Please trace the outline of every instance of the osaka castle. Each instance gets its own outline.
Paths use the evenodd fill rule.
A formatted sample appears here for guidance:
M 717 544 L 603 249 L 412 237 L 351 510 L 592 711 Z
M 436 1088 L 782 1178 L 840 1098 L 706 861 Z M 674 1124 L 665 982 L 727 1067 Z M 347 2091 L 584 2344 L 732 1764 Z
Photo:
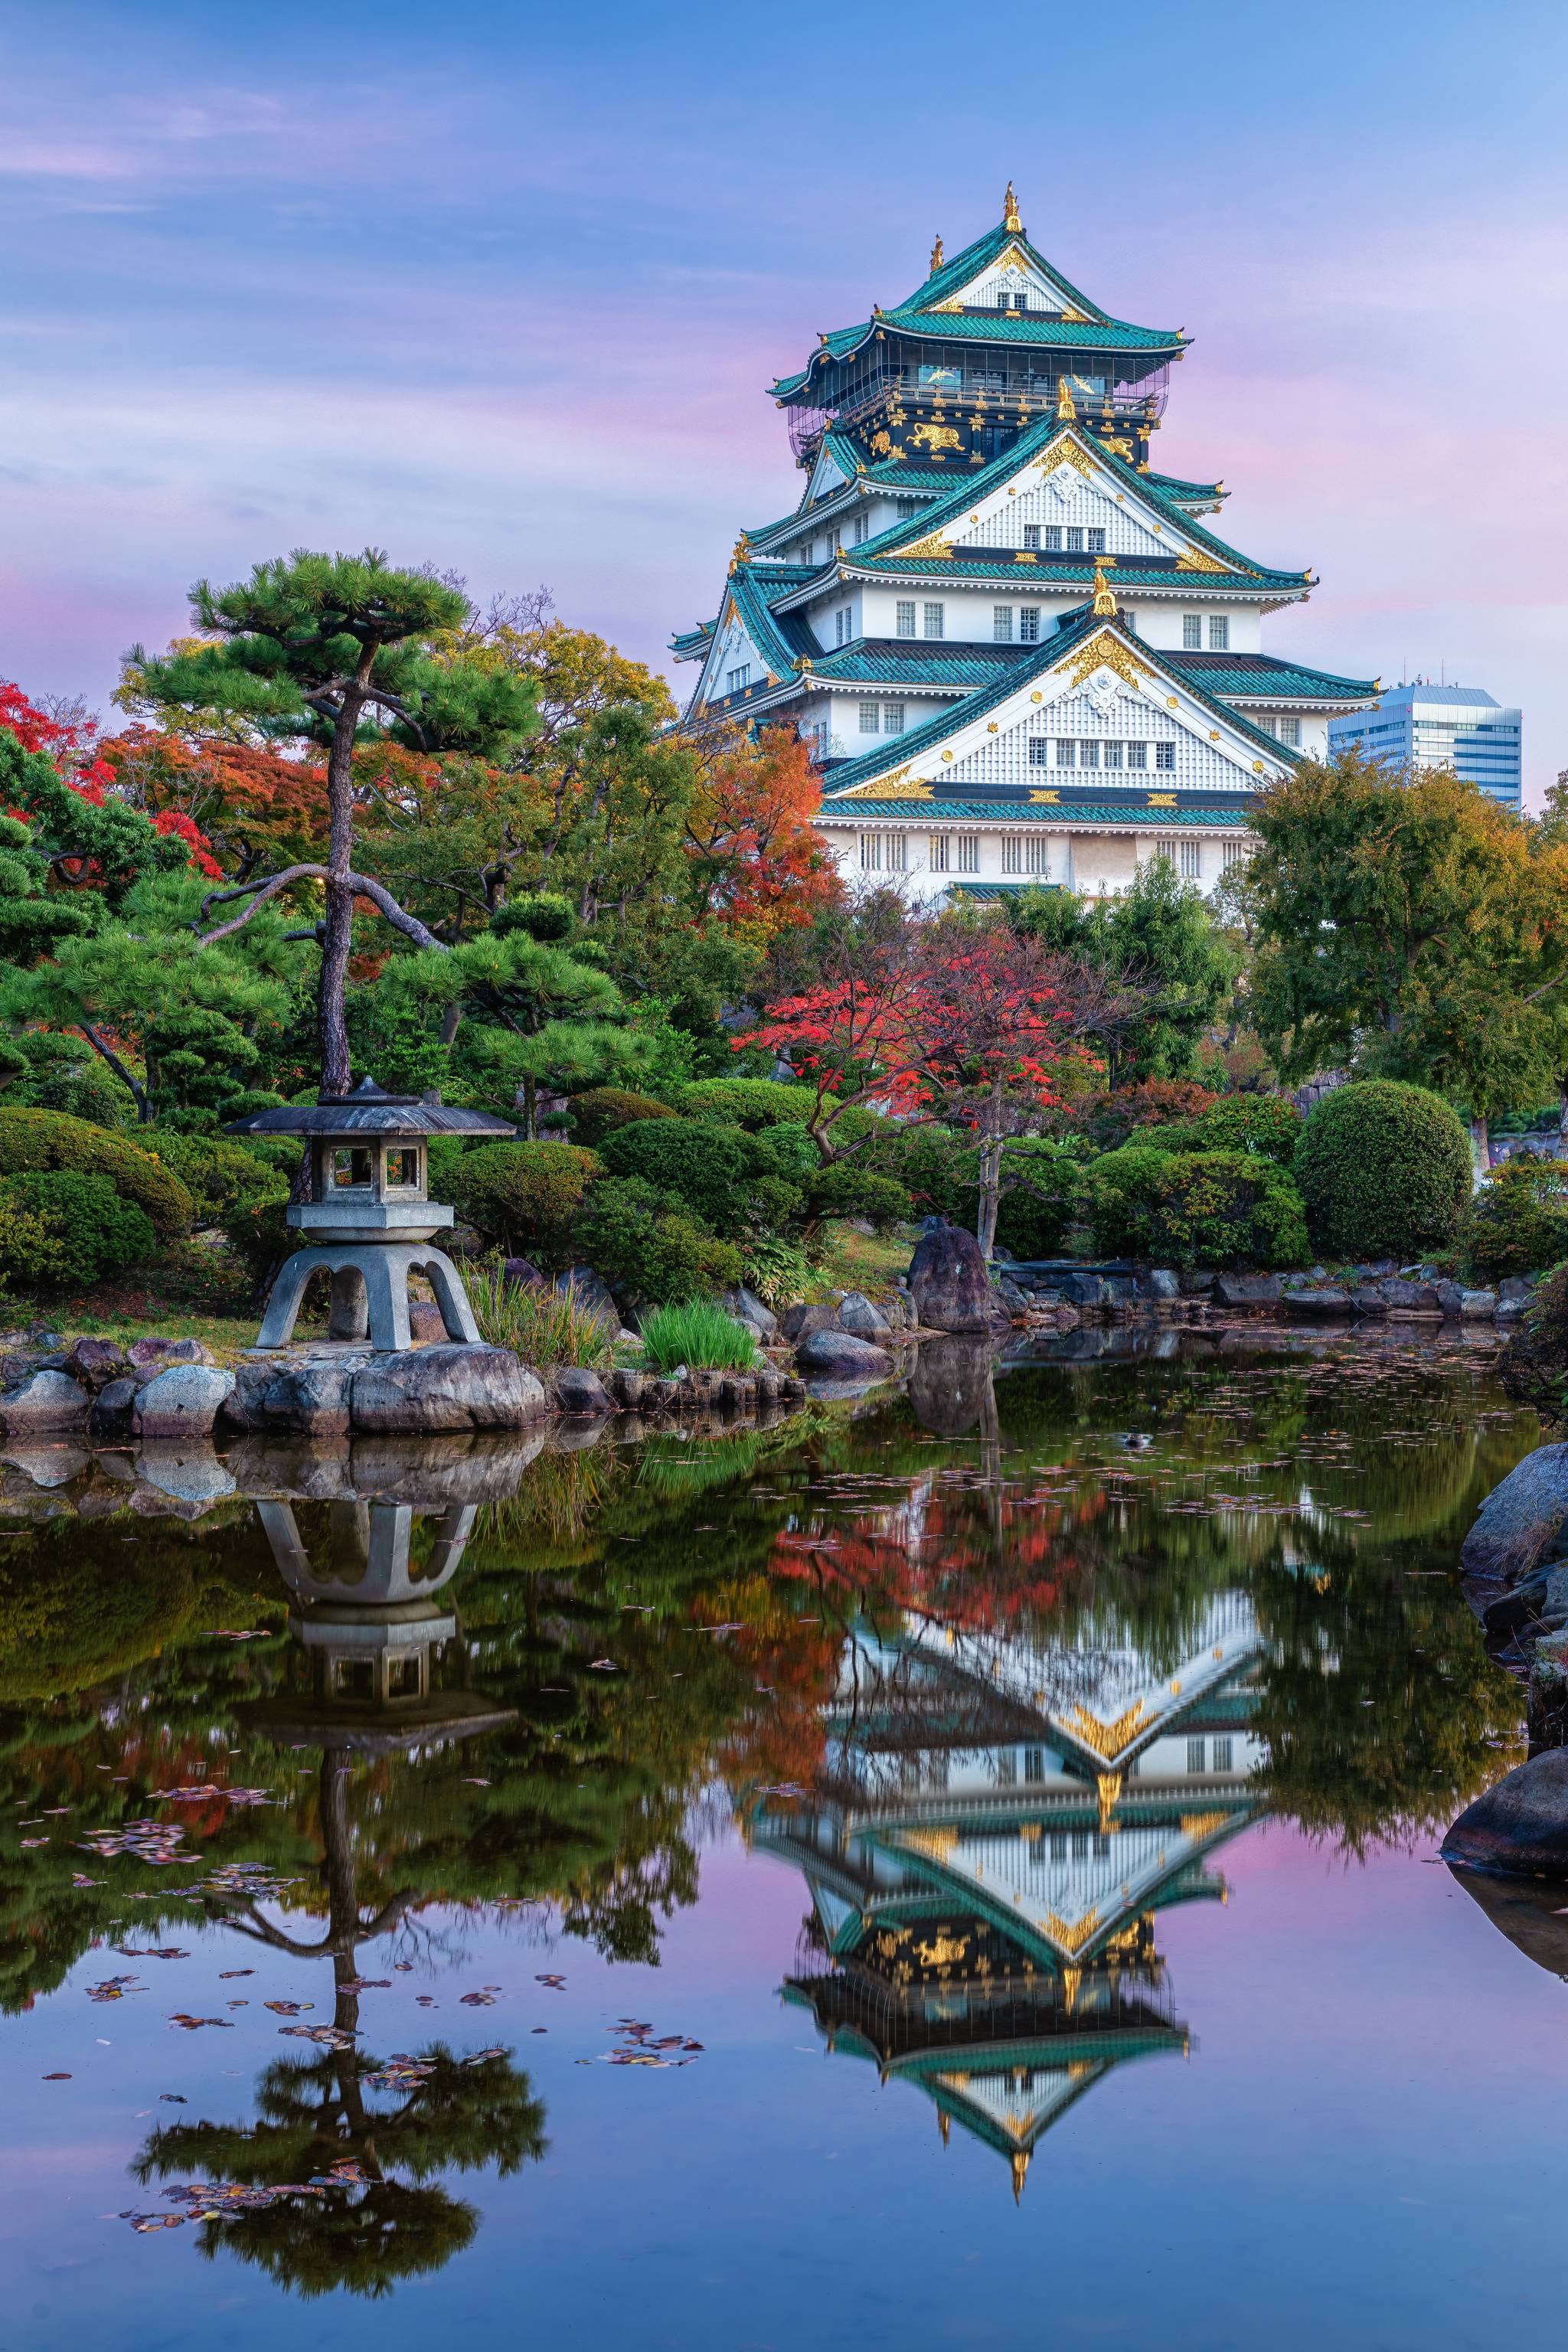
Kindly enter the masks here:
M 820 337 L 805 367 L 773 384 L 805 484 L 792 512 L 739 535 L 716 616 L 671 641 L 676 657 L 701 665 L 688 716 L 692 722 L 793 723 L 812 745 L 824 786 L 819 824 L 847 877 L 900 876 L 916 900 L 1058 884 L 1097 895 L 1125 888 L 1142 861 L 1161 853 L 1205 889 L 1247 850 L 1251 797 L 1304 756 L 1326 753 L 1328 720 L 1369 704 L 1378 681 L 1338 677 L 1262 648 L 1264 618 L 1306 599 L 1317 582 L 1309 567 L 1264 564 L 1212 530 L 1227 491 L 1154 469 L 1150 451 L 1188 335 L 1115 319 L 1068 281 L 1028 238 L 1009 186 L 1001 224 L 949 260 L 938 237 L 925 280 L 904 299 Z

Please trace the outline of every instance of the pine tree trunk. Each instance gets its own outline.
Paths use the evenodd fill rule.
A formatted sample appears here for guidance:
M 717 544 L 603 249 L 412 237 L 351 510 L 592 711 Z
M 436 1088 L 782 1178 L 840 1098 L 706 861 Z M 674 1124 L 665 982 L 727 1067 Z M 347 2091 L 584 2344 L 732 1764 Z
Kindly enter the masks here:
M 343 1095 L 349 1091 L 351 1073 L 346 1022 L 346 985 L 352 942 L 353 901 L 347 877 L 353 870 L 353 746 L 363 699 L 358 692 L 346 691 L 337 717 L 328 763 L 330 835 L 325 917 L 319 989 L 319 1029 L 321 1064 L 321 1090 L 323 1095 Z M 367 683 L 374 649 L 367 648 L 360 665 L 361 681 Z

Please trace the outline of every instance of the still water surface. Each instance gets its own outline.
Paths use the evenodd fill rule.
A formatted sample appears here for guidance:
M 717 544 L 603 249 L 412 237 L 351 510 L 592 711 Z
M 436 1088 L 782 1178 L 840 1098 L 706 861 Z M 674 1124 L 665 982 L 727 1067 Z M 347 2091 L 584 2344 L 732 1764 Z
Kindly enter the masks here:
M 188 1518 L 119 1464 L 46 1456 L 7 1469 L 0 1494 L 1 2347 L 408 2347 L 457 2338 L 613 2347 L 971 2347 L 1022 2338 L 1115 2347 L 1492 2347 L 1556 2321 L 1568 2000 L 1433 1859 L 1452 1812 L 1522 1753 L 1517 1688 L 1487 1659 L 1452 1569 L 1479 1497 L 1539 1434 L 1495 1390 L 1484 1354 L 1434 1340 L 1356 1347 L 1258 1334 L 1077 1363 L 1044 1350 L 995 1377 L 960 1342 L 927 1351 L 908 1396 L 738 1436 L 515 1455 L 229 1457 L 242 1491 Z

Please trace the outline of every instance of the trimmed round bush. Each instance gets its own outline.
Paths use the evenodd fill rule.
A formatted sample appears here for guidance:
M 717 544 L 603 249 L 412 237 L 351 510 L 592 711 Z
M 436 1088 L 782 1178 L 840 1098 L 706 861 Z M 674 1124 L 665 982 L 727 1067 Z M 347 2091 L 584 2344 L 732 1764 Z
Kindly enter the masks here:
M 666 1121 L 639 1121 L 606 1136 L 600 1157 L 608 1174 L 637 1179 L 678 1201 L 717 1234 L 732 1234 L 746 1223 L 749 1204 L 747 1180 L 755 1171 L 748 1139 L 737 1129 L 685 1118 Z
M 541 891 L 505 903 L 491 919 L 489 929 L 499 938 L 521 931 L 542 944 L 557 944 L 570 938 L 575 928 L 575 914 L 570 902 L 562 895 Z
M 572 1097 L 569 1104 L 574 1139 L 590 1148 L 596 1148 L 609 1133 L 641 1120 L 673 1118 L 678 1116 L 666 1103 L 627 1089 L 605 1087 L 588 1089 Z
M 1249 1151 L 1261 1153 L 1289 1168 L 1304 1126 L 1299 1110 L 1285 1097 L 1258 1094 L 1224 1097 L 1199 1114 L 1194 1122 L 1201 1151 Z
M 5 1277 L 24 1286 L 88 1286 L 154 1255 L 157 1239 L 150 1217 L 133 1202 L 123 1197 L 106 1176 L 55 1170 L 21 1172 L 0 1182 L 0 1259 Z
M 1489 1281 L 1542 1271 L 1568 1259 L 1568 1160 L 1520 1152 L 1501 1163 L 1474 1196 L 1461 1234 L 1466 1271 Z
M 710 1296 L 742 1280 L 742 1255 L 731 1244 L 715 1238 L 698 1218 L 679 1207 L 672 1208 L 655 1187 L 637 1178 L 610 1178 L 596 1181 L 589 1191 L 575 1225 L 576 1241 L 584 1255 L 618 1295 L 626 1299 L 668 1303 Z
M 189 1227 L 195 1213 L 193 1195 L 171 1166 L 125 1137 L 60 1112 L 22 1108 L 0 1109 L 0 1177 L 54 1171 L 106 1177 L 113 1191 L 142 1211 L 159 1234 L 166 1236 Z
M 521 1255 L 554 1270 L 573 1263 L 572 1223 L 589 1183 L 600 1171 L 600 1161 L 592 1151 L 563 1142 L 544 1141 L 499 1141 L 465 1151 L 451 1171 L 451 1192 L 458 1217 L 511 1255 Z
M 1239 1152 L 1167 1153 L 1150 1147 L 1128 1146 L 1093 1164 L 1089 1171 L 1091 1222 L 1097 1249 L 1107 1255 L 1148 1257 L 1167 1265 L 1278 1269 L 1304 1264 L 1310 1251 L 1302 1199 L 1289 1172 L 1264 1154 Z
M 910 1218 L 912 1206 L 909 1192 L 896 1181 L 851 1160 L 823 1167 L 812 1176 L 805 1189 L 805 1211 L 813 1221 L 858 1216 L 881 1229 Z
M 818 1107 L 815 1087 L 763 1079 L 730 1078 L 695 1081 L 684 1086 L 679 1093 L 679 1109 L 685 1118 L 712 1118 L 753 1132 L 781 1124 L 805 1125 Z
M 1451 1241 L 1473 1188 L 1468 1136 L 1454 1110 L 1437 1096 L 1415 1085 L 1387 1080 L 1353 1082 L 1325 1096 L 1307 1119 L 1292 1162 L 1313 1242 L 1318 1250 L 1336 1259 L 1411 1258 Z
M 160 1160 L 184 1183 L 195 1200 L 196 1221 L 219 1225 L 262 1206 L 287 1202 L 291 1182 L 274 1164 L 228 1139 L 194 1133 L 160 1131 L 155 1141 Z

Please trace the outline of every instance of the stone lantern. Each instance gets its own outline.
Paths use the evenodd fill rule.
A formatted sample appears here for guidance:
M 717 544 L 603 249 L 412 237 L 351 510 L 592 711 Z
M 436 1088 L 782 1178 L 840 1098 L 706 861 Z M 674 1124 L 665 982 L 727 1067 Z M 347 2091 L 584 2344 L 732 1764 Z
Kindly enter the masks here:
M 443 1105 L 438 1091 L 419 1097 L 390 1095 L 366 1076 L 348 1097 L 324 1097 L 313 1107 L 276 1106 L 230 1124 L 236 1134 L 294 1134 L 309 1139 L 311 1199 L 289 1205 L 286 1220 L 306 1244 L 287 1260 L 274 1282 L 257 1342 L 259 1351 L 284 1348 L 293 1333 L 307 1285 L 318 1272 L 331 1276 L 328 1340 L 384 1350 L 405 1350 L 411 1344 L 407 1283 L 416 1272 L 430 1281 L 451 1342 L 483 1344 L 461 1277 L 433 1237 L 453 1224 L 454 1211 L 428 1198 L 426 1139 L 433 1135 L 513 1136 L 513 1125 L 485 1113 Z

